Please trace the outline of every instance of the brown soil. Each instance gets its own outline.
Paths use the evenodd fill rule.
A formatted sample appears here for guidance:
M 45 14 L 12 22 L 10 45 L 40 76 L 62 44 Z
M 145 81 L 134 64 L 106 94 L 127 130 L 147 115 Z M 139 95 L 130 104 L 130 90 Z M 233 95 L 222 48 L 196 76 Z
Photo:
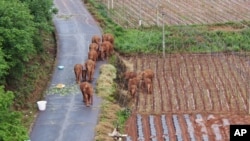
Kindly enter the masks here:
M 133 113 L 127 122 L 126 130 L 128 134 L 133 140 L 137 140 L 141 135 L 138 125 L 138 115 L 140 115 L 143 128 L 142 132 L 145 141 L 155 138 L 159 141 L 168 140 L 163 138 L 168 136 L 171 140 L 190 140 L 193 138 L 200 140 L 207 138 L 210 140 L 229 140 L 229 124 L 250 124 L 248 100 L 249 88 L 249 80 L 250 68 L 249 63 L 250 57 L 248 53 L 242 53 L 228 54 L 217 53 L 213 54 L 168 54 L 166 58 L 161 58 L 155 55 L 127 57 L 122 59 L 128 60 L 135 60 L 130 62 L 134 66 L 134 70 L 138 72 L 148 68 L 154 69 L 155 77 L 153 81 L 154 89 L 152 94 L 147 94 L 141 89 L 138 90 L 137 95 L 134 102 Z M 149 119 L 152 118 L 153 122 Z

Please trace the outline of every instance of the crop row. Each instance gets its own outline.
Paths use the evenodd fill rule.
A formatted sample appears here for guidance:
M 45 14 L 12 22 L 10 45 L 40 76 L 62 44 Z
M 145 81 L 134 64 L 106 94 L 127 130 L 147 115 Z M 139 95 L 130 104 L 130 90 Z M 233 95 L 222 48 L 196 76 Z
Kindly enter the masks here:
M 111 7 L 111 0 L 101 0 L 99 1 L 106 5 L 110 4 L 110 9 L 114 12 L 110 15 L 117 23 L 132 27 L 137 27 L 140 19 L 142 20 L 142 24 L 146 26 L 159 24 L 163 22 L 163 19 L 165 24 L 171 25 L 182 24 L 184 25 L 189 24 L 196 24 L 217 23 L 230 21 L 234 21 L 249 20 L 250 18 L 250 2 L 241 0 L 223 1 L 211 1 L 189 0 L 178 1 L 174 0 L 143 0 L 145 1 L 139 0 L 133 0 L 113 1 L 113 10 Z M 164 19 L 162 14 L 165 14 Z
M 150 115 L 144 115 L 136 114 L 130 119 L 129 123 L 136 123 L 136 125 L 131 126 L 127 127 L 127 131 L 130 139 L 132 140 L 145 141 L 179 141 L 188 140 L 192 141 L 201 140 L 205 141 L 212 140 L 229 140 L 229 125 L 236 122 L 225 116 L 221 117 L 217 115 L 209 114 L 210 115 L 196 114 L 172 114 Z M 246 120 L 248 119 L 243 119 Z

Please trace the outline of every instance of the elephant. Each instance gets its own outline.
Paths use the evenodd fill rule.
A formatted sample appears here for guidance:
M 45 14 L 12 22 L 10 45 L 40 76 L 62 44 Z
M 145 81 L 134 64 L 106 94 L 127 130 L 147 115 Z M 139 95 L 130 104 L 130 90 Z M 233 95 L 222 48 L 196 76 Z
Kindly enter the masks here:
M 89 50 L 95 49 L 94 50 L 98 51 L 99 47 L 97 43 L 91 43 L 89 46 Z
M 125 71 L 123 75 L 125 80 L 128 80 L 132 78 L 137 77 L 137 73 L 133 71 L 126 71 L 126 73 Z
M 146 78 L 150 78 L 153 83 L 154 74 L 153 70 L 149 69 L 147 69 L 142 72 L 140 74 L 141 79 L 144 80 Z
M 93 104 L 93 95 L 94 91 L 92 85 L 88 82 L 82 82 L 80 85 L 80 89 L 82 93 L 83 97 L 83 101 L 87 107 L 88 107 Z
M 152 94 L 153 88 L 153 84 L 151 79 L 146 77 L 145 79 L 144 77 L 143 83 L 144 91 L 146 88 L 147 94 Z
M 140 79 L 136 77 L 129 79 L 128 82 L 128 90 L 130 93 L 132 97 L 134 97 L 136 93 L 137 89 L 139 85 Z
M 108 58 L 108 57 L 112 55 L 113 51 L 114 51 L 113 46 L 109 41 L 105 41 L 103 42 L 102 42 L 100 47 L 99 50 L 100 58 L 103 60 Z
M 112 55 L 114 51 L 113 44 L 112 44 L 108 41 L 104 41 L 103 44 L 105 44 L 107 47 L 107 55 L 110 56 Z
M 99 49 L 101 42 L 101 37 L 99 35 L 95 35 L 93 36 L 92 37 L 91 42 L 94 43 L 96 43 L 98 46 Z
M 89 49 L 88 55 L 88 59 L 90 59 L 96 62 L 98 58 L 98 54 L 96 50 L 95 49 L 91 49 L 90 51 Z
M 85 65 L 87 72 L 87 77 L 89 82 L 91 82 L 93 79 L 93 77 L 95 69 L 95 62 L 92 60 L 88 59 L 85 63 Z
M 135 97 L 137 90 L 137 85 L 131 85 L 128 90 L 130 94 L 133 98 Z
M 107 41 L 109 41 L 113 46 L 114 44 L 114 36 L 110 33 L 105 33 L 107 34 L 103 34 L 102 37 L 102 42 Z
M 123 77 L 125 82 L 125 87 L 128 87 L 128 83 L 129 79 L 131 79 L 137 77 L 137 73 L 133 71 L 127 71 L 123 73 Z
M 102 60 L 104 60 L 108 58 L 109 50 L 109 46 L 107 45 L 108 43 L 107 42 L 103 42 L 102 44 L 101 42 L 101 45 L 99 49 L 99 56 L 100 54 L 99 58 Z
M 82 76 L 83 65 L 81 64 L 75 64 L 74 67 L 74 71 L 76 79 L 76 83 L 78 83 L 78 85 L 81 81 L 83 74 Z

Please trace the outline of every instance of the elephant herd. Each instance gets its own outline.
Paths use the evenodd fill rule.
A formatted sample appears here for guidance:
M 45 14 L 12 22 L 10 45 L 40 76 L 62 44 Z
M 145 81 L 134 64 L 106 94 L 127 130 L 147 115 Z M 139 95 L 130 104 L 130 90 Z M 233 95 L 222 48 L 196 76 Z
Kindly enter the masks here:
M 141 72 L 137 73 L 133 71 L 126 71 L 124 74 L 124 78 L 128 91 L 131 95 L 133 97 L 135 97 L 136 93 L 138 89 L 138 88 L 142 88 L 142 90 L 147 92 L 148 94 L 152 94 L 153 90 L 153 82 L 154 74 L 153 70 L 149 69 L 146 69 Z
M 114 50 L 114 37 L 113 35 L 109 33 L 104 33 L 101 38 L 99 35 L 96 35 L 92 36 L 92 39 L 90 45 L 89 44 L 88 59 L 83 63 L 85 64 L 75 64 L 74 66 L 74 70 L 76 81 L 80 86 L 80 89 L 82 93 L 83 97 L 83 101 L 87 107 L 93 104 L 93 95 L 94 91 L 93 87 L 91 83 L 93 81 L 93 77 L 96 66 L 96 61 L 101 60 L 105 60 L 109 58 L 112 54 Z

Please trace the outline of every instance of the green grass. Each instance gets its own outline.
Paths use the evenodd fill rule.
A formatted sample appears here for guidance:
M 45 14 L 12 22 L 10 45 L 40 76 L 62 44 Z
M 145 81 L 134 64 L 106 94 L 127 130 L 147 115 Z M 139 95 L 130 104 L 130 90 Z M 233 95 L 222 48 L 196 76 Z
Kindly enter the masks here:
M 250 51 L 250 30 L 249 26 L 239 29 L 235 27 L 238 23 L 228 25 L 227 23 L 220 25 L 207 25 L 185 26 L 170 26 L 165 28 L 165 45 L 167 53 L 179 52 L 200 53 L 216 52 L 239 51 Z M 162 52 L 162 28 L 153 27 L 152 28 L 142 29 L 144 30 L 132 29 L 128 29 L 123 32 L 125 33 L 116 38 L 116 50 L 122 53 L 145 53 L 143 54 L 152 53 L 157 53 Z M 221 30 L 226 26 L 233 30 Z M 210 27 L 218 28 L 218 30 L 211 30 Z

